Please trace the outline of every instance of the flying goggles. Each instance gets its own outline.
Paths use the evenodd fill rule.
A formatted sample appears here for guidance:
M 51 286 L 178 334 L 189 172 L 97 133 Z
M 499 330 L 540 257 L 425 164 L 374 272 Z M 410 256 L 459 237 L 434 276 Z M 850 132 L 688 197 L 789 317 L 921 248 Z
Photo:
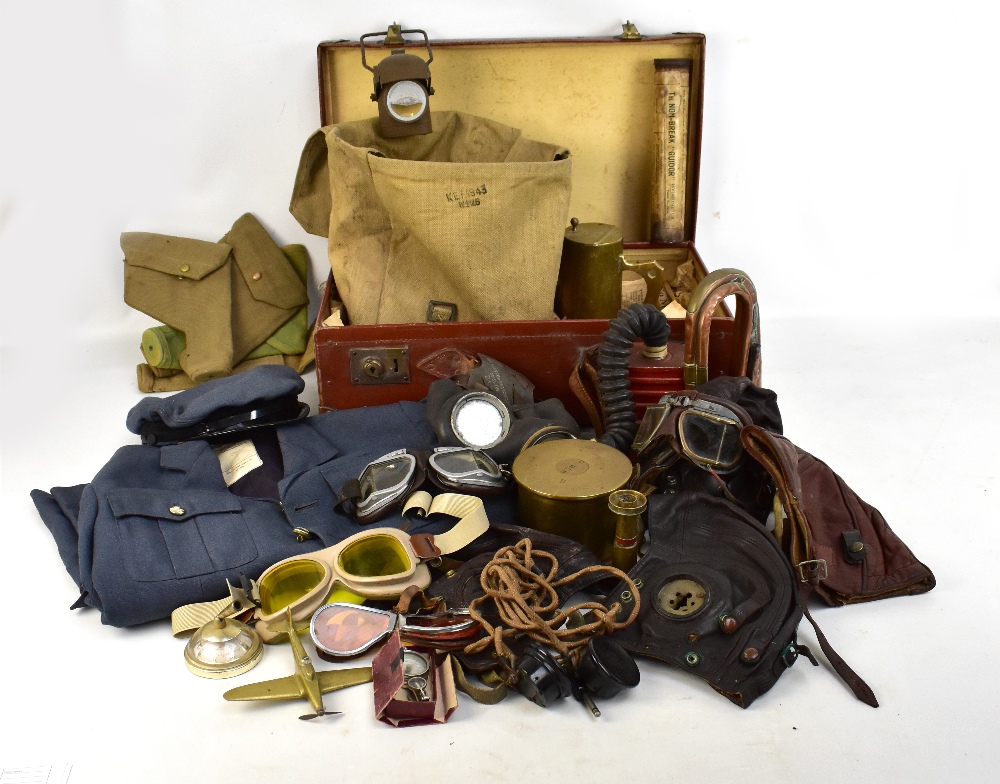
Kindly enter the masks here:
M 446 611 L 428 614 L 399 614 L 384 610 L 345 603 L 329 603 L 318 609 L 312 617 L 310 624 L 310 634 L 321 658 L 348 657 L 360 654 L 388 637 L 393 631 L 398 630 L 403 641 L 438 649 L 460 649 L 482 633 L 481 624 L 470 616 L 467 610 Z
M 424 492 L 411 500 L 410 507 L 417 506 L 422 514 L 444 513 L 461 519 L 446 533 L 438 535 L 423 533 L 409 535 L 395 528 L 375 528 L 361 532 L 325 549 L 284 559 L 266 569 L 254 585 L 253 596 L 258 605 L 256 612 L 256 628 L 266 643 L 284 632 L 282 626 L 286 608 L 290 608 L 295 622 L 307 621 L 319 607 L 334 599 L 358 602 L 368 599 L 396 599 L 409 586 L 428 587 L 431 578 L 427 563 L 464 547 L 487 530 L 489 525 L 481 499 L 469 496 L 447 493 L 432 498 Z
M 509 474 L 484 452 L 467 447 L 438 447 L 431 453 L 399 450 L 387 454 L 369 463 L 359 478 L 346 482 L 340 494 L 341 502 L 362 524 L 376 521 L 401 505 L 409 495 L 420 487 L 428 477 L 439 489 L 479 495 L 500 493 L 509 485 Z
M 753 424 L 741 408 L 726 401 L 690 393 L 664 395 L 657 404 L 647 407 L 632 446 L 637 453 L 640 466 L 640 482 L 648 481 L 652 477 L 668 469 L 682 459 L 716 476 L 733 471 L 739 466 L 743 452 L 739 434 L 744 425 Z

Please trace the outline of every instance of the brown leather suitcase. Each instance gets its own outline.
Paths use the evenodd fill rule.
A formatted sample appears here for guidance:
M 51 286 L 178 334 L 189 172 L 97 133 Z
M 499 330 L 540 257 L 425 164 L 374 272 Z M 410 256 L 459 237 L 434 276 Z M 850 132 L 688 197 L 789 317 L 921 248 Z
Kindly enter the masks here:
M 631 37 L 628 25 L 622 36 L 610 38 L 455 41 L 432 41 L 433 110 L 458 110 L 485 116 L 517 128 L 531 138 L 551 140 L 570 148 L 574 160 L 570 215 L 588 221 L 615 224 L 624 232 L 626 258 L 660 261 L 664 280 L 670 280 L 679 264 L 693 260 L 696 281 L 708 272 L 694 245 L 704 83 L 705 37 L 697 33 Z M 587 415 L 570 390 L 569 379 L 587 347 L 597 344 L 608 324 L 604 319 L 351 325 L 341 326 L 321 326 L 338 295 L 331 276 L 321 304 L 315 341 L 320 408 L 329 410 L 422 399 L 436 376 L 427 370 L 425 359 L 448 346 L 489 355 L 521 372 L 536 384 L 536 399 L 559 397 L 582 423 Z M 654 135 L 653 60 L 682 59 L 691 61 L 685 216 L 682 241 L 670 244 L 649 244 Z M 317 47 L 322 125 L 374 116 L 370 72 L 362 67 L 359 42 L 324 42 Z M 670 319 L 671 335 L 667 357 L 659 360 L 646 359 L 638 346 L 634 352 L 631 370 L 632 389 L 639 411 L 667 391 L 683 389 L 685 319 Z M 721 301 L 712 316 L 708 354 L 708 376 L 739 372 L 742 355 L 738 323 Z M 390 47 L 365 45 L 369 63 L 388 54 Z M 406 42 L 406 51 L 426 55 L 423 39 Z M 654 301 L 660 286 L 650 286 L 647 301 Z

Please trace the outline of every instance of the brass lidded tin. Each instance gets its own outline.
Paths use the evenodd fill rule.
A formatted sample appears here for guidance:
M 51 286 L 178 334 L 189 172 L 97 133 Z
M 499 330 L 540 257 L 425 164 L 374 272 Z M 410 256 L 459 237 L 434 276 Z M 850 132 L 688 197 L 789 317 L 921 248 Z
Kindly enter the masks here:
M 513 476 L 518 486 L 518 506 L 519 520 L 522 525 L 571 538 L 583 544 L 605 562 L 611 561 L 615 536 L 616 516 L 609 510 L 608 497 L 612 492 L 625 486 L 632 475 L 632 463 L 622 452 L 596 441 L 561 439 L 540 443 L 527 449 L 516 458 L 512 467 Z
M 602 223 L 581 223 L 574 217 L 566 230 L 555 297 L 555 311 L 561 318 L 582 319 L 610 319 L 615 317 L 621 307 L 622 297 L 623 235 L 620 227 Z

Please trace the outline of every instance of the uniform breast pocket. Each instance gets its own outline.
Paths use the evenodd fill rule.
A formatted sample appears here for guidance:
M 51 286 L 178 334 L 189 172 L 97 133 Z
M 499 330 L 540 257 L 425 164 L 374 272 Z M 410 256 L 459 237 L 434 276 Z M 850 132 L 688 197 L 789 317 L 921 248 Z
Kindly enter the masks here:
M 191 577 L 238 568 L 257 559 L 257 547 L 246 523 L 241 499 L 231 494 L 207 491 L 171 491 L 132 489 L 109 495 L 108 499 L 116 521 L 123 551 L 122 555 L 132 578 L 142 583 Z

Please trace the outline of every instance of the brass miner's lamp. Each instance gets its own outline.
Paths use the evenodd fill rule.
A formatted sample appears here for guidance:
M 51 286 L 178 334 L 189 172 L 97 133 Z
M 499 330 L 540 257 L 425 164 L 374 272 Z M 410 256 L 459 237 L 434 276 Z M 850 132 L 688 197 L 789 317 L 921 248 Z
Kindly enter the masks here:
M 374 73 L 374 91 L 370 98 L 378 103 L 381 136 L 392 138 L 426 134 L 432 131 L 429 104 L 429 96 L 433 94 L 429 64 L 434 60 L 427 34 L 420 29 L 401 30 L 399 25 L 394 24 L 386 31 L 366 34 L 360 38 L 362 65 Z M 425 61 L 417 55 L 406 54 L 403 48 L 393 48 L 390 55 L 373 67 L 367 64 L 365 53 L 365 39 L 385 35 L 384 45 L 403 47 L 405 43 L 402 34 L 422 33 L 429 58 Z

